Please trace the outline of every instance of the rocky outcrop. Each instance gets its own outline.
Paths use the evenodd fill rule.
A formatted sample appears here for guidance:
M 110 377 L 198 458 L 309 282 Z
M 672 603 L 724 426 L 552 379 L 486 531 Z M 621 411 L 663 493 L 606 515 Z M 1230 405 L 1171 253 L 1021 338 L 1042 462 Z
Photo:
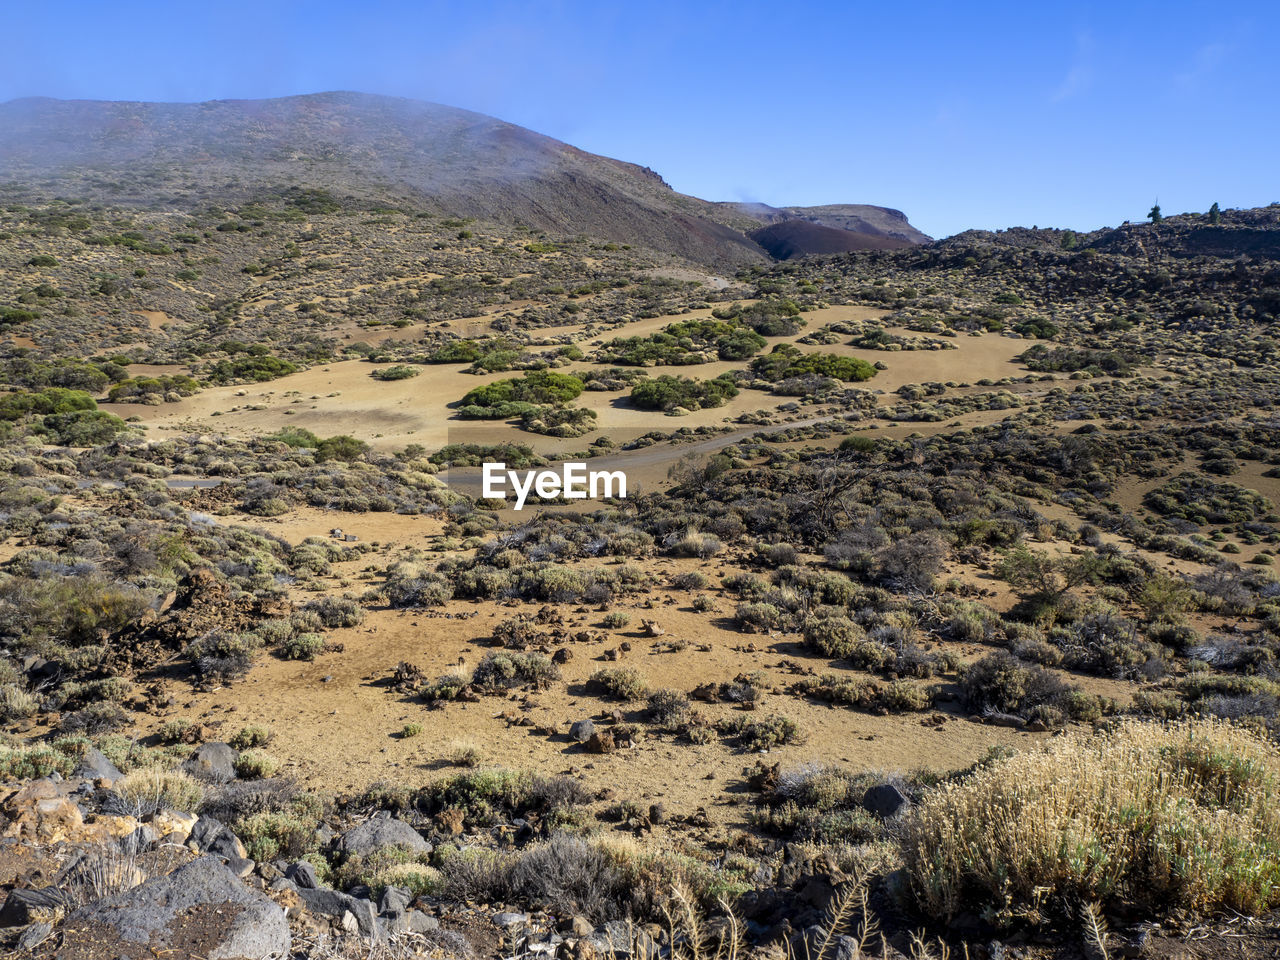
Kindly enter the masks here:
M 215 857 L 201 857 L 163 877 L 152 879 L 131 890 L 72 912 L 64 922 L 63 960 L 94 960 L 105 957 L 145 960 L 164 955 L 201 956 L 213 960 L 232 960 L 287 956 L 293 943 L 284 911 L 265 896 L 249 889 Z
M 386 847 L 397 847 L 424 854 L 430 854 L 434 848 L 409 823 L 387 816 L 377 816 L 361 823 L 342 834 L 337 843 L 338 849 L 348 855 L 367 856 Z

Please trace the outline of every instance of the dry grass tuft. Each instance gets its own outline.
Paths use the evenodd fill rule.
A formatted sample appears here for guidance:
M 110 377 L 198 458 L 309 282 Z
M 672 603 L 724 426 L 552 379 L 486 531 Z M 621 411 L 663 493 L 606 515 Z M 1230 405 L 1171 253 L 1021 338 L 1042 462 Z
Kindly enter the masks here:
M 1200 916 L 1223 907 L 1250 914 L 1280 903 L 1280 810 L 1273 801 L 1280 784 L 1280 756 L 1272 745 L 1247 730 L 1222 721 L 1200 719 L 1168 724 L 1126 721 L 1098 735 L 1066 737 L 979 770 L 961 783 L 943 785 L 922 799 L 905 821 L 902 846 L 908 894 L 924 914 L 947 920 L 965 910 L 1007 904 L 997 919 L 1039 920 L 1042 904 L 1098 904 L 1103 911 L 1122 906 L 1159 916 L 1178 908 Z
M 204 796 L 204 787 L 197 781 L 181 771 L 164 769 L 157 767 L 144 767 L 129 773 L 113 787 L 114 796 L 112 806 L 117 812 L 141 818 L 155 813 L 162 809 L 170 809 L 186 812 L 196 812 Z

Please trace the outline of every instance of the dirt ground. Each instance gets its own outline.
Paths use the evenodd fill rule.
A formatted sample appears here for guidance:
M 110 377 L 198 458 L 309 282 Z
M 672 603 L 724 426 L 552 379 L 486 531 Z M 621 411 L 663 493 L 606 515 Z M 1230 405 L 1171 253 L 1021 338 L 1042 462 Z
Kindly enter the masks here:
M 382 382 L 369 376 L 377 366 L 354 360 L 321 365 L 262 385 L 215 387 L 176 403 L 160 405 L 112 404 L 109 410 L 123 417 L 135 416 L 156 435 L 218 432 L 233 436 L 265 435 L 288 425 L 309 429 L 321 435 L 350 434 L 385 450 L 416 442 L 434 449 L 451 442 L 497 442 L 504 439 L 529 444 L 543 454 L 586 449 L 594 439 L 605 434 L 618 443 L 654 431 L 729 425 L 743 413 L 772 412 L 791 399 L 747 389 L 723 406 L 674 417 L 631 407 L 624 394 L 585 391 L 575 403 L 597 412 L 597 430 L 570 441 L 523 432 L 508 424 L 458 420 L 449 406 L 474 387 L 513 375 L 509 373 L 467 374 L 465 365 L 423 366 L 419 376 L 406 380 Z M 887 352 L 854 349 L 842 344 L 821 347 L 821 351 L 882 362 L 888 367 L 861 387 L 881 393 L 886 401 L 898 399 L 892 391 L 905 384 L 963 378 L 966 383 L 1026 374 L 1013 358 L 1026 349 L 1026 342 L 1006 336 L 955 337 L 956 350 Z M 710 314 L 708 310 L 638 321 L 619 331 L 586 333 L 582 327 L 556 328 L 555 334 L 567 334 L 585 350 L 622 332 L 629 336 L 654 332 L 677 320 Z M 838 306 L 810 312 L 805 330 L 793 336 L 770 338 L 766 351 L 776 344 L 795 342 L 808 331 L 839 320 L 875 318 L 881 313 L 866 307 Z M 744 362 L 723 361 L 687 367 L 649 369 L 650 374 L 672 373 L 706 379 L 744 366 Z M 588 369 L 596 365 L 582 361 L 562 368 L 566 372 Z M 911 331 L 891 330 L 913 337 Z
M 691 595 L 659 585 L 646 595 L 610 605 L 631 614 L 631 623 L 621 630 L 606 630 L 596 609 L 573 605 L 562 610 L 571 629 L 590 628 L 605 635 L 599 643 L 568 642 L 572 657 L 563 667 L 564 683 L 539 694 L 483 697 L 476 703 L 451 702 L 436 709 L 389 691 L 386 681 L 398 662 L 410 661 L 431 677 L 472 669 L 485 654 L 494 626 L 521 608 L 490 602 L 455 600 L 442 609 L 407 611 L 374 608 L 359 627 L 333 631 L 326 636 L 344 648 L 308 663 L 264 657 L 243 682 L 224 689 L 180 697 L 181 708 L 154 721 L 153 729 L 174 716 L 202 722 L 227 738 L 250 723 L 266 725 L 279 734 L 271 749 L 284 763 L 283 771 L 318 789 L 349 793 L 386 779 L 417 786 L 442 775 L 459 746 L 475 747 L 483 763 L 578 775 L 595 790 L 625 784 L 627 799 L 664 802 L 674 814 L 691 814 L 704 807 L 713 823 L 729 830 L 745 826 L 745 807 L 738 807 L 747 772 L 759 758 L 788 767 L 818 760 L 860 770 L 945 772 L 972 764 L 995 745 L 1024 746 L 1044 735 L 977 723 L 951 701 L 917 714 L 879 716 L 808 700 L 787 690 L 799 678 L 792 668 L 823 673 L 827 662 L 805 654 L 796 636 L 742 634 L 729 621 L 734 601 L 720 596 L 715 613 L 697 613 L 687 605 Z M 805 742 L 774 749 L 765 757 L 740 751 L 722 740 L 695 746 L 661 734 L 610 755 L 590 755 L 566 736 L 571 722 L 619 711 L 625 720 L 641 719 L 644 704 L 603 700 L 586 685 L 590 675 L 603 666 L 637 667 L 651 689 L 691 690 L 702 683 L 730 681 L 743 673 L 762 672 L 769 692 L 758 704 L 755 716 L 782 713 L 801 724 Z M 340 526 L 378 544 L 383 559 L 400 546 L 422 546 L 440 527 L 434 519 L 367 514 L 335 521 L 333 512 L 302 510 L 263 525 L 293 541 Z M 662 583 L 681 570 L 699 569 L 714 580 L 742 568 L 732 561 L 658 560 L 640 563 Z M 1127 684 L 1082 676 L 1074 679 L 1090 691 L 1127 700 Z M 368 557 L 335 566 L 333 592 L 343 577 L 359 592 L 359 571 L 370 563 Z M 696 708 L 714 721 L 742 709 L 734 705 L 697 703 Z M 642 619 L 652 619 L 667 632 L 651 639 L 639 629 Z M 632 648 L 615 663 L 604 655 L 625 643 Z M 408 722 L 422 725 L 421 734 L 406 739 L 401 733 Z M 980 646 L 963 647 L 966 659 L 987 652 Z M 678 653 L 666 648 L 671 639 L 689 641 Z

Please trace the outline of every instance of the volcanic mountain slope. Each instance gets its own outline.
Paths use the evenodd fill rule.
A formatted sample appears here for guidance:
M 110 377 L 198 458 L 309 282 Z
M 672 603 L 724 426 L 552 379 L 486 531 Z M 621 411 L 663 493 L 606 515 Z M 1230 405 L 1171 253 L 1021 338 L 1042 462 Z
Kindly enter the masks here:
M 356 93 L 336 92 L 266 100 L 154 103 L 26 99 L 0 104 L 0 178 L 32 189 L 141 205 L 192 208 L 197 205 L 238 203 L 279 185 L 317 187 L 382 201 L 410 203 L 444 215 L 518 224 L 560 234 L 579 234 L 642 246 L 726 269 L 768 260 L 764 250 L 744 234 L 756 221 L 726 204 L 715 204 L 677 193 L 650 169 L 582 151 L 560 141 L 478 113 L 420 101 Z
M 774 207 L 758 203 L 721 205 L 766 226 L 747 230 L 747 234 L 775 258 L 784 260 L 807 255 L 823 255 L 864 250 L 900 249 L 930 242 L 931 238 L 911 225 L 905 214 L 896 209 L 862 204 L 838 204 L 808 207 Z
M 776 259 L 787 260 L 802 256 L 843 253 L 864 250 L 880 250 L 897 249 L 913 246 L 912 242 L 896 237 L 871 234 L 830 227 L 797 218 L 783 220 L 747 234 Z

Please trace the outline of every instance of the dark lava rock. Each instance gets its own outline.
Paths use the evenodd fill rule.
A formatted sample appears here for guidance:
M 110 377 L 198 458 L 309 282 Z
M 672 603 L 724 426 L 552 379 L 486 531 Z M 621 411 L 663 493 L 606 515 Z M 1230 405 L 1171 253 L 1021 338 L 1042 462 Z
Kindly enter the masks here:
M 208 743 L 199 747 L 182 766 L 182 770 L 195 778 L 210 782 L 223 783 L 236 779 L 235 765 L 238 755 L 237 751 L 226 743 Z
M 293 944 L 284 910 L 267 898 L 243 885 L 216 857 L 201 857 L 163 877 L 154 878 L 131 890 L 73 911 L 66 919 L 61 957 L 65 960 L 98 960 L 103 957 L 150 960 L 157 955 L 201 956 L 213 960 L 253 960 L 270 955 L 287 956 Z
M 338 841 L 338 849 L 352 855 L 366 856 L 386 847 L 400 847 L 426 854 L 432 853 L 433 846 L 427 841 L 407 822 L 389 817 L 376 817 L 359 824 L 342 834 Z
M 868 789 L 862 798 L 862 805 L 870 812 L 880 817 L 885 818 L 892 816 L 908 803 L 907 799 L 897 788 L 890 784 L 879 784 Z

